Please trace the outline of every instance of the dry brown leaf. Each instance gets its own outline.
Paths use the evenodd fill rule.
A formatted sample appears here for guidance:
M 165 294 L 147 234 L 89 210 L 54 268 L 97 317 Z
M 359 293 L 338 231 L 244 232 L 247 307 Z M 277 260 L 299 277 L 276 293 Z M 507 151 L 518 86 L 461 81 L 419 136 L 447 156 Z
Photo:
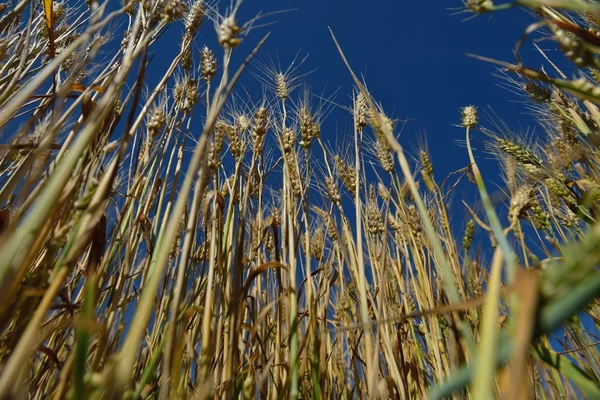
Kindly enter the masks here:
M 519 270 L 515 280 L 515 295 L 518 296 L 518 307 L 516 317 L 515 330 L 513 340 L 513 348 L 509 365 L 513 378 L 508 380 L 509 384 L 506 388 L 507 398 L 518 400 L 523 400 L 532 398 L 532 390 L 527 368 L 528 364 L 528 349 L 533 337 L 538 306 L 540 297 L 539 288 L 539 275 L 538 270 Z
M 44 10 L 46 22 L 46 26 L 48 31 L 49 45 L 49 54 L 52 59 L 55 55 L 54 32 L 53 27 L 54 23 L 53 16 L 53 0 L 44 0 Z

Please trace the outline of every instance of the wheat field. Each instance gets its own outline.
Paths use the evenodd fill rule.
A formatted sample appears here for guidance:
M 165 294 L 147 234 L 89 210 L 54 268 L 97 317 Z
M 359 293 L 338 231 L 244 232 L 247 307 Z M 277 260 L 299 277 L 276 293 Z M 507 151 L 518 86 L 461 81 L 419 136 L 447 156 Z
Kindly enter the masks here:
M 480 117 L 477 105 L 465 105 L 448 124 L 460 125 L 464 153 L 470 162 L 448 176 L 437 176 L 426 143 L 409 152 L 398 142 L 399 124 L 371 94 L 368 81 L 356 76 L 343 51 L 349 45 L 331 38 L 355 86 L 334 104 L 316 95 L 306 80 L 307 69 L 301 57 L 281 67 L 258 59 L 268 35 L 257 27 L 265 20 L 265 14 L 241 21 L 239 8 L 253 9 L 255 1 L 224 3 L 205 0 L 125 0 L 116 7 L 95 1 L 20 0 L 0 4 L 0 399 L 167 399 L 171 398 L 410 399 L 517 399 L 600 398 L 600 273 L 600 225 L 597 221 L 600 190 L 600 2 L 581 0 L 464 0 L 455 4 L 466 19 L 525 10 L 535 18 L 514 48 L 515 60 L 480 60 L 496 65 L 504 83 L 520 94 L 541 127 L 532 139 Z M 178 50 L 160 80 L 149 79 L 149 54 L 169 26 L 182 26 Z M 497 171 L 480 170 L 471 140 L 476 134 L 501 167 L 503 199 L 496 200 L 489 181 Z M 540 70 L 524 63 L 519 54 L 540 34 L 561 50 L 548 55 L 538 47 L 549 66 Z M 331 145 L 320 130 L 332 107 L 345 110 L 347 133 L 339 145 Z M 256 94 L 237 90 L 240 77 L 249 75 L 262 89 Z M 462 199 L 455 188 L 465 184 L 472 195 Z M 450 217 L 458 207 L 469 217 L 464 221 Z M 241 54 L 240 43 L 251 43 L 251 51 Z M 216 39 L 212 47 L 202 42 L 207 35 Z

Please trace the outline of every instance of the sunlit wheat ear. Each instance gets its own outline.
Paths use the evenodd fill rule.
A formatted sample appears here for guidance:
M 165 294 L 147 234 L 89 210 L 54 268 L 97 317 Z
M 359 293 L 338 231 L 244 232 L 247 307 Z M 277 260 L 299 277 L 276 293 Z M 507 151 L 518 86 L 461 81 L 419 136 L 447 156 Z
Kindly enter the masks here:
M 508 155 L 513 157 L 517 162 L 517 164 L 525 174 L 535 179 L 541 179 L 548 175 L 548 171 L 544 167 L 543 161 L 532 151 L 517 142 L 510 139 L 498 139 L 496 143 L 499 150 Z
M 414 161 L 417 170 L 421 176 L 423 182 L 429 191 L 433 193 L 437 191 L 434 175 L 434 169 L 427 143 L 427 135 L 424 133 L 420 133 L 417 140 L 410 146 L 415 149 L 410 152 L 414 154 Z
M 207 160 L 208 167 L 214 172 L 214 171 L 218 170 L 222 163 L 221 155 L 225 138 L 233 135 L 234 127 L 223 119 L 219 119 L 215 124 L 215 127 L 208 145 Z
M 294 150 L 298 135 L 295 127 L 286 126 L 279 130 L 280 134 L 280 139 L 282 147 L 284 154 L 288 154 Z
M 509 215 L 509 219 L 512 224 L 516 224 L 517 220 L 522 219 L 526 217 L 526 212 L 530 209 L 533 204 L 534 198 L 534 193 L 533 188 L 527 185 L 523 185 L 515 190 L 510 200 Z
M 384 204 L 389 202 L 391 199 L 391 193 L 389 189 L 384 183 L 380 181 L 380 182 L 377 183 L 377 193 L 379 197 L 380 197 Z
M 313 211 L 321 218 L 325 227 L 325 230 L 329 238 L 335 242 L 338 238 L 338 232 L 336 222 L 333 216 L 327 211 L 317 207 L 312 207 Z
M 216 31 L 219 44 L 226 50 L 232 49 L 236 47 L 240 44 L 242 39 L 240 35 L 244 29 L 239 26 L 236 19 L 236 15 L 242 2 L 238 0 L 233 7 L 227 9 L 223 15 L 217 13 L 214 18 L 215 31 Z
M 486 128 L 480 128 L 481 132 L 492 140 L 486 144 L 486 150 L 496 158 L 502 160 L 509 156 L 514 160 L 520 174 L 535 180 L 547 177 L 549 172 L 544 161 L 540 155 L 543 151 L 539 144 L 535 142 L 535 135 L 527 132 L 523 133 L 517 133 L 513 132 L 501 121 L 496 120 L 494 123 L 499 133 Z
M 261 105 L 255 112 L 251 130 L 252 138 L 252 143 L 254 152 L 259 158 L 262 157 L 262 153 L 266 137 L 267 132 L 269 128 L 269 110 L 265 107 Z
M 358 132 L 362 132 L 368 123 L 369 111 L 369 107 L 366 99 L 364 94 L 359 91 L 354 98 L 353 110 L 353 115 L 354 119 L 355 127 Z
M 290 184 L 293 193 L 296 198 L 302 197 L 303 189 L 302 177 L 299 165 L 299 161 L 297 153 L 295 151 L 291 151 L 285 155 L 287 161 L 288 169 L 290 180 Z
M 394 132 L 395 122 L 384 114 L 379 105 L 374 109 L 369 110 L 368 123 L 375 134 L 374 140 L 367 139 L 372 142 L 372 146 L 369 150 L 374 154 L 379 162 L 379 164 L 385 171 L 390 173 L 394 171 L 395 167 L 395 163 L 393 155 L 393 150 L 384 133 L 385 131 Z
M 289 97 L 290 93 L 290 87 L 288 81 L 285 76 L 281 73 L 278 73 L 275 78 L 276 94 L 282 101 L 284 101 Z
M 471 219 L 470 218 L 465 227 L 465 228 L 462 241 L 462 246 L 464 251 L 467 252 L 469 251 L 472 245 L 474 239 L 475 231 L 475 224 L 473 220 Z
M 476 107 L 472 106 L 467 106 L 461 109 L 461 125 L 466 128 L 474 129 L 478 126 L 479 122 L 478 112 Z
M 176 82 L 172 92 L 172 96 L 177 106 L 182 112 L 186 114 L 191 112 L 199 100 L 199 83 L 198 79 L 192 78 L 186 75 L 177 82 Z
M 371 98 L 371 102 L 375 103 L 375 108 L 369 108 L 367 120 L 369 124 L 378 138 L 385 139 L 385 131 L 393 132 L 396 126 L 396 121 L 388 117 L 385 113 L 381 104 L 375 102 Z M 366 99 L 363 101 L 367 101 Z
M 567 185 L 559 180 L 555 178 L 546 178 L 543 182 L 545 186 L 548 190 L 550 194 L 557 197 L 561 199 L 569 206 L 577 206 L 577 198 Z
M 147 116 L 146 128 L 150 137 L 155 138 L 160 135 L 164 126 L 165 126 L 168 109 L 167 99 L 164 95 L 156 104 L 152 106 Z
M 374 142 L 374 147 L 372 150 L 376 156 L 380 166 L 387 172 L 392 173 L 395 168 L 395 164 L 392 150 L 385 138 L 377 138 Z
M 274 22 L 269 22 L 258 24 L 256 23 L 279 12 L 268 13 L 264 14 L 260 12 L 240 26 L 237 20 L 237 14 L 242 4 L 242 0 L 231 1 L 223 14 L 221 14 L 216 10 L 216 5 L 211 7 L 211 12 L 206 15 L 213 21 L 219 44 L 226 50 L 230 50 L 236 48 L 247 35 L 254 29 L 271 25 Z
M 204 46 L 201 51 L 201 73 L 204 79 L 207 83 L 211 81 L 216 75 L 217 69 L 217 62 L 213 51 L 206 46 Z
M 356 187 L 355 171 L 354 167 L 341 156 L 339 155 L 334 156 L 334 161 L 335 171 L 340 180 L 347 191 L 353 196 L 355 195 Z
M 529 211 L 529 219 L 535 228 L 541 231 L 546 230 L 550 230 L 551 228 L 549 217 L 548 213 L 542 208 L 538 200 L 539 199 L 535 199 L 532 204 Z
M 304 233 L 304 237 L 302 241 L 304 247 L 305 253 L 317 260 L 321 260 L 324 255 L 325 235 L 321 226 L 312 230 L 308 233 Z M 306 239 L 306 235 L 308 235 L 308 242 Z M 307 249 L 306 246 L 307 242 L 309 243 Z
M 452 15 L 468 14 L 469 16 L 462 21 L 465 22 L 475 18 L 480 15 L 494 10 L 495 8 L 493 0 L 462 0 L 462 7 L 453 7 L 448 9 L 452 11 Z
M 563 226 L 571 229 L 575 229 L 580 228 L 581 220 L 578 215 L 574 213 L 571 209 L 567 207 L 563 207 L 558 214 L 558 218 L 560 222 Z
M 332 203 L 337 206 L 341 206 L 341 197 L 336 180 L 332 177 L 326 176 L 324 184 L 327 196 Z
M 312 146 L 313 141 L 320 138 L 321 132 L 321 125 L 334 106 L 333 98 L 335 93 L 327 98 L 323 96 L 315 96 L 309 86 L 305 86 L 299 99 L 294 102 L 294 112 L 300 128 L 300 144 L 303 148 L 308 149 Z
M 365 205 L 365 219 L 367 230 L 372 234 L 384 233 L 383 216 L 380 209 L 377 201 L 377 197 L 375 187 L 372 185 L 370 185 L 368 199 Z
M 168 0 L 164 2 L 164 3 L 161 15 L 162 20 L 166 22 L 172 22 L 176 20 L 182 19 L 188 10 L 187 5 L 184 1 L 180 0 Z
M 315 117 L 311 112 L 309 108 L 303 105 L 299 108 L 297 117 L 298 119 L 300 131 L 300 138 L 299 145 L 308 150 L 312 145 L 313 140 L 318 139 L 321 133 L 319 121 Z
M 463 5 L 470 11 L 479 14 L 487 12 L 492 10 L 494 5 L 492 0 L 463 0 Z
M 249 103 L 235 100 L 229 104 L 225 112 L 225 117 L 229 122 L 224 122 L 225 120 L 219 122 L 219 129 L 228 140 L 228 148 L 235 160 L 242 160 L 248 147 L 253 141 L 251 130 L 253 126 L 253 106 Z M 215 132 L 218 130 L 215 127 Z
M 185 25 L 186 34 L 192 37 L 189 39 L 192 39 L 198 31 L 205 16 L 207 9 L 206 0 L 195 0 L 187 6 L 187 11 L 185 15 L 184 23 Z
M 246 149 L 246 143 L 245 139 L 242 135 L 237 133 L 238 131 L 234 129 L 234 133 L 228 137 L 228 149 L 233 158 L 237 161 L 241 161 L 243 159 Z
M 282 69 L 278 58 L 276 62 L 274 60 L 262 61 L 257 62 L 257 70 L 252 74 L 282 101 L 287 100 L 294 90 L 300 86 L 302 79 L 311 72 L 302 73 L 301 69 L 308 56 L 307 54 L 303 59 L 299 59 L 299 53 L 297 53 L 293 60 L 286 69 Z

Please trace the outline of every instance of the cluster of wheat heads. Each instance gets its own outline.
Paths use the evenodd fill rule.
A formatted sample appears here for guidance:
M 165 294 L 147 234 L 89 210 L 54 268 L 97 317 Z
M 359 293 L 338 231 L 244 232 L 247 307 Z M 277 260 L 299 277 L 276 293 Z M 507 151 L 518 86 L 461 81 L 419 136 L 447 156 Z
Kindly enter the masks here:
M 513 64 L 499 63 L 511 85 L 527 96 L 543 128 L 532 138 L 512 134 L 501 126 L 481 128 L 476 107 L 463 108 L 461 125 L 467 142 L 466 167 L 439 181 L 426 148 L 418 151 L 412 166 L 396 138 L 397 125 L 349 70 L 357 84 L 344 107 L 350 125 L 340 149 L 321 140 L 321 126 L 333 103 L 313 95 L 303 79 L 303 64 L 299 58 L 283 69 L 264 62 L 254 71 L 264 90 L 237 95 L 233 87 L 266 38 L 257 41 L 252 53 L 232 58 L 259 18 L 238 22 L 239 3 L 225 7 L 201 0 L 131 1 L 109 12 L 108 3 L 0 2 L 0 125 L 3 135 L 0 162 L 0 398 L 386 398 L 526 396 L 544 398 L 587 396 L 600 399 L 600 354 L 597 350 L 600 237 L 598 222 L 600 115 L 599 7 L 590 2 L 531 0 L 495 5 L 490 1 L 466 0 L 465 9 L 476 13 L 495 12 L 514 6 L 530 7 L 540 22 L 528 28 L 524 41 L 537 30 L 554 39 L 578 75 L 572 80 L 548 60 L 551 73 L 526 67 L 519 59 Z M 469 142 L 472 135 L 483 135 L 504 169 L 506 201 L 493 203 Z M 183 26 L 179 51 L 159 80 L 149 79 L 150 51 L 170 25 Z M 449 199 L 461 181 L 481 198 L 480 204 L 450 204 Z M 202 24 L 215 26 L 214 49 L 198 44 L 197 32 Z M 456 206 L 466 209 L 467 221 L 449 219 Z

